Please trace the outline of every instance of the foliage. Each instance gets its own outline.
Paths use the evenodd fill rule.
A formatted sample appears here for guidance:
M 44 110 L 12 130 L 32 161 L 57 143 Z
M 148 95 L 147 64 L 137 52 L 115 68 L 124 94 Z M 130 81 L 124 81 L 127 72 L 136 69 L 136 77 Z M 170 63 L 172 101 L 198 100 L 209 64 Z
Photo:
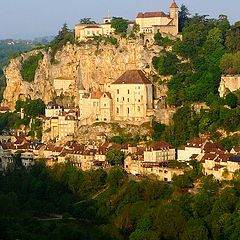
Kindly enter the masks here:
M 188 9 L 185 5 L 181 5 L 179 13 L 179 30 L 181 33 L 186 23 L 189 19 L 190 14 Z
M 133 240 L 146 239 L 221 239 L 237 239 L 239 233 L 238 229 L 239 215 L 239 180 L 237 176 L 233 183 L 229 182 L 224 187 L 211 176 L 201 177 L 198 162 L 191 162 L 193 169 L 188 171 L 180 178 L 176 178 L 173 186 L 166 183 L 147 179 L 136 182 L 128 179 L 126 173 L 120 168 L 113 167 L 107 175 L 103 170 L 88 171 L 84 172 L 70 165 L 56 165 L 52 168 L 48 168 L 40 161 L 31 170 L 17 169 L 0 176 L 0 220 L 1 238 L 6 239 L 80 239 L 101 240 L 105 239 L 114 240 L 129 239 Z M 185 192 L 184 188 L 196 179 L 202 183 L 194 195 Z M 56 214 L 64 218 L 53 219 Z
M 220 67 L 223 73 L 228 74 L 239 74 L 240 72 L 240 60 L 239 62 L 240 55 L 240 51 L 239 51 L 235 53 L 228 53 L 224 54 L 222 58 L 220 63 Z
M 236 108 L 237 107 L 237 103 L 238 99 L 236 95 L 233 93 L 231 92 L 227 94 L 225 98 L 226 104 L 232 108 Z
M 35 75 L 35 73 L 38 67 L 39 61 L 42 60 L 43 56 L 42 53 L 39 53 L 39 54 L 32 56 L 31 56 L 24 61 L 21 68 L 21 74 L 24 81 L 28 81 L 29 82 L 34 81 Z
M 37 116 L 42 115 L 44 114 L 45 106 L 44 102 L 40 99 L 33 100 L 27 99 L 25 100 L 27 101 L 17 100 L 15 108 L 17 112 L 20 112 L 21 110 L 21 108 L 23 108 L 25 115 L 32 118 L 36 118 Z
M 81 20 L 80 18 L 80 22 L 79 20 L 80 24 L 96 24 L 96 22 L 92 20 L 90 19 L 92 18 L 82 18 Z
M 172 45 L 173 41 L 171 40 L 167 37 L 162 37 L 161 33 L 158 31 L 154 36 L 155 44 L 157 44 L 157 45 L 166 47 L 167 46 Z
M 112 149 L 114 150 L 109 150 L 107 153 L 106 159 L 108 163 L 112 165 L 112 166 L 117 165 L 123 165 L 125 155 L 122 151 L 118 150 L 116 150 Z
M 68 27 L 66 23 L 64 23 L 62 27 L 58 33 L 58 34 L 54 39 L 54 40 L 50 42 L 49 46 L 51 49 L 51 62 L 54 63 L 55 61 L 55 54 L 65 45 L 69 42 L 72 44 L 76 43 L 75 42 L 74 32 L 68 29 Z
M 177 73 L 177 66 L 179 62 L 179 61 L 175 54 L 169 53 L 169 52 L 165 54 L 158 57 L 153 57 L 152 61 L 154 68 L 158 71 L 159 75 L 172 75 Z
M 115 29 L 115 33 L 118 34 L 125 34 L 127 33 L 128 25 L 128 20 L 124 19 L 121 17 L 113 17 L 112 21 L 111 22 L 111 27 Z

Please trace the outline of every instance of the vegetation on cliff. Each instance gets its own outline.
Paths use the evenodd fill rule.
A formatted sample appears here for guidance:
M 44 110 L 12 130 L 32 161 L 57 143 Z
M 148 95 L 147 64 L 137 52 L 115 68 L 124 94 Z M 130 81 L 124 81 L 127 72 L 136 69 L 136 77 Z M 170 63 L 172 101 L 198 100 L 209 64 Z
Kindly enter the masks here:
M 36 55 L 31 56 L 24 61 L 21 67 L 21 74 L 24 81 L 26 81 L 30 82 L 34 81 L 36 71 L 38 67 L 40 59 L 41 61 L 43 57 L 43 54 L 41 52 Z

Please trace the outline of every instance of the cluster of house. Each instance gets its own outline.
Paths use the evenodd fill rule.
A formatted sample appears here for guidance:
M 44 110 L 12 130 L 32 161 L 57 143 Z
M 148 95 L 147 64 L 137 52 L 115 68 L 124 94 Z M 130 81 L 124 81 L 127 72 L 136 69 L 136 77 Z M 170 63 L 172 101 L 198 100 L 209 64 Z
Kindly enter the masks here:
M 158 32 L 162 33 L 163 35 L 176 37 L 178 35 L 179 15 L 179 9 L 175 1 L 173 0 L 170 7 L 170 13 L 166 14 L 163 12 L 144 12 L 146 13 L 140 12 L 138 13 L 136 19 L 133 21 L 129 21 L 128 30 L 131 31 L 135 23 L 139 25 L 140 33 L 150 34 L 152 35 Z M 102 24 L 77 24 L 75 27 L 75 36 L 77 40 L 81 41 L 85 41 L 90 38 L 101 35 L 105 36 L 109 36 L 113 34 L 115 30 L 111 26 L 111 17 L 105 17 Z
M 234 174 L 240 170 L 240 149 L 234 148 L 229 152 L 225 151 L 222 145 L 212 142 L 202 138 L 194 138 L 185 145 L 176 149 L 169 144 L 163 141 L 154 142 L 148 146 L 145 144 L 133 145 L 135 144 L 117 144 L 108 142 L 105 135 L 101 132 L 95 141 L 90 141 L 84 145 L 74 141 L 70 141 L 62 146 L 54 144 L 49 144 L 45 145 L 41 143 L 31 142 L 23 137 L 15 137 L 14 141 L 2 142 L 2 146 L 0 149 L 0 169 L 5 170 L 14 163 L 13 159 L 13 155 L 20 154 L 23 166 L 28 167 L 34 165 L 38 159 L 45 159 L 48 166 L 52 166 L 57 163 L 65 163 L 70 162 L 75 166 L 84 170 L 101 168 L 105 169 L 111 167 L 107 161 L 107 153 L 111 150 L 118 150 L 125 153 L 124 168 L 129 174 L 138 176 L 151 175 L 162 181 L 172 181 L 173 176 L 183 174 L 187 167 L 172 163 L 183 162 L 187 163 L 191 160 L 198 160 L 202 165 L 204 175 L 212 175 L 218 180 L 229 180 L 233 178 Z
M 156 142 L 148 146 L 144 145 L 124 144 L 123 145 L 107 142 L 105 134 L 99 134 L 97 138 L 94 142 L 90 142 L 86 144 L 82 144 L 72 141 L 67 142 L 64 146 L 59 146 L 52 144 L 45 145 L 37 143 L 32 143 L 28 141 L 23 137 L 16 137 L 13 142 L 8 142 L 2 143 L 2 147 L 0 150 L 0 169 L 5 170 L 14 164 L 13 155 L 19 154 L 24 167 L 29 167 L 35 164 L 38 159 L 45 159 L 47 165 L 50 167 L 57 163 L 65 163 L 70 162 L 75 166 L 84 170 L 101 168 L 106 169 L 110 167 L 109 163 L 107 161 L 107 153 L 111 150 L 118 150 L 125 153 L 124 167 L 127 172 L 134 175 L 155 175 L 158 179 L 166 181 L 172 181 L 172 177 L 175 175 L 183 174 L 183 170 L 175 168 L 169 167 L 169 162 L 176 159 L 175 149 L 165 142 Z
M 236 172 L 240 171 L 240 149 L 234 148 L 229 152 L 225 151 L 224 147 L 220 144 L 215 143 L 211 142 L 204 138 L 195 138 L 190 141 L 184 146 L 179 147 L 177 150 L 177 161 L 189 161 L 194 159 L 199 161 L 202 165 L 204 174 L 207 175 L 212 175 L 218 180 L 228 179 L 232 179 Z

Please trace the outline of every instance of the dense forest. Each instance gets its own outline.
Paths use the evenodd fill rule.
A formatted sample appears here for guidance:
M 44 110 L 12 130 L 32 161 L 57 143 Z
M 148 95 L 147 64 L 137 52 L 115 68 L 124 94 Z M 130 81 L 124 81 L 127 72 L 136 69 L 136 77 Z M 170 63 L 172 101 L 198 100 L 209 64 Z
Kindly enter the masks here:
M 70 165 L 56 165 L 51 169 L 45 167 L 44 163 L 40 162 L 30 170 L 22 169 L 18 163 L 15 171 L 10 171 L 0 178 L 0 239 L 64 239 L 73 240 L 77 239 L 132 240 L 181 239 L 183 240 L 228 239 L 234 240 L 238 239 L 240 230 L 239 226 L 240 186 L 239 172 L 233 181 L 219 183 L 210 176 L 202 176 L 200 167 L 196 162 L 192 162 L 193 169 L 187 171 L 184 175 L 175 177 L 173 184 L 143 178 L 139 181 L 129 180 L 127 174 L 120 168 L 114 167 L 107 173 L 102 170 L 95 170 L 83 172 Z M 195 188 L 188 188 L 195 182 Z M 193 195 L 187 191 L 192 189 Z

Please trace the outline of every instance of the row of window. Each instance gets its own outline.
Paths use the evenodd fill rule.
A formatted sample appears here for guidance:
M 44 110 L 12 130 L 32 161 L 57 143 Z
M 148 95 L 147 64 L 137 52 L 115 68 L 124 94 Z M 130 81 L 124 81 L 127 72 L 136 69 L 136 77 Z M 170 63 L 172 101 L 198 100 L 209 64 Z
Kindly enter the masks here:
M 119 114 L 120 112 L 119 108 L 117 106 L 116 111 L 116 113 Z M 141 109 L 139 105 L 137 108 L 138 113 L 139 112 L 140 112 Z M 127 108 L 127 113 L 130 114 L 130 108 Z
M 127 102 L 130 102 L 130 100 L 131 99 L 127 98 Z M 122 101 L 125 101 L 125 98 L 123 96 Z M 117 98 L 117 102 L 119 102 L 119 98 Z M 139 100 L 138 98 L 138 102 L 141 102 L 140 98 Z M 135 100 L 136 102 L 136 99 Z
M 121 93 L 120 92 L 120 91 L 121 90 L 117 89 L 117 94 Z M 128 88 L 127 93 L 128 94 L 130 94 L 130 90 Z M 140 89 L 140 86 L 136 87 L 134 88 L 136 89 Z M 139 93 L 140 95 L 140 92 Z

